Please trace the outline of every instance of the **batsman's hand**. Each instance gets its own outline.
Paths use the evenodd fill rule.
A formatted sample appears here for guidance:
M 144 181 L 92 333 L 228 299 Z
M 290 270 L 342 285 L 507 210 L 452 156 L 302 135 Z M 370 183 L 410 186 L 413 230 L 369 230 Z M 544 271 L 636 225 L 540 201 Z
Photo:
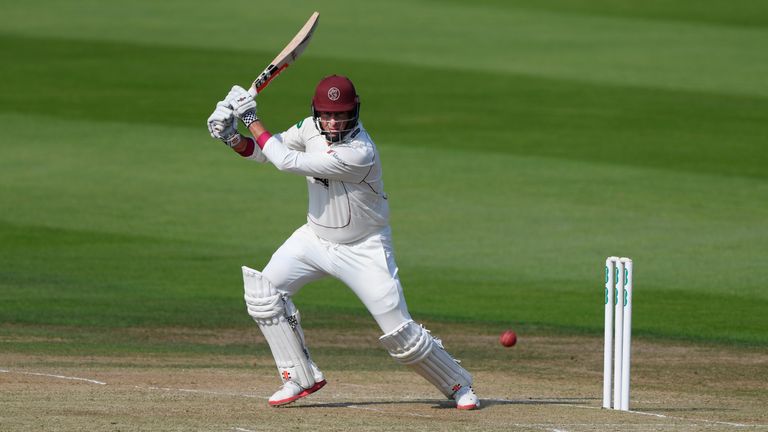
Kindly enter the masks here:
M 230 147 L 235 148 L 240 142 L 240 135 L 237 130 L 236 125 L 236 121 L 232 110 L 226 101 L 221 101 L 217 103 L 216 108 L 207 120 L 208 129 L 212 137 L 220 140 Z
M 242 87 L 234 85 L 224 101 L 228 102 L 234 112 L 234 116 L 243 121 L 243 122 L 247 128 L 252 123 L 259 119 L 256 114 L 257 106 L 255 99 Z

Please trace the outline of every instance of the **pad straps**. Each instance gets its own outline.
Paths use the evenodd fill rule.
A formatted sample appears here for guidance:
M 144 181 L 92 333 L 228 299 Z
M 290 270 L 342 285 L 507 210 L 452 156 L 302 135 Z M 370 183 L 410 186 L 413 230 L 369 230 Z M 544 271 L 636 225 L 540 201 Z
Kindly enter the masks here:
M 242 266 L 243 274 L 246 306 L 249 314 L 258 325 L 270 347 L 282 381 L 293 381 L 305 389 L 313 386 L 316 381 L 309 353 L 304 344 L 303 335 L 298 319 L 298 312 L 289 300 L 280 295 L 268 280 L 258 271 Z M 286 312 L 286 308 L 292 311 L 290 317 Z
M 408 321 L 397 329 L 381 337 L 380 341 L 394 359 L 412 369 L 436 387 L 450 400 L 460 388 L 472 385 L 472 376 L 444 349 L 440 340 L 432 337 L 428 330 L 413 321 Z

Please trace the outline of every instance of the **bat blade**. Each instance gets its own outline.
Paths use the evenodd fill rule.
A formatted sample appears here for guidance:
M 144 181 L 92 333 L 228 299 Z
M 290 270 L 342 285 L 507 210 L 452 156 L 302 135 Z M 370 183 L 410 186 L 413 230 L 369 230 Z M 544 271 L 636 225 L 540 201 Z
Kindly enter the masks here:
M 273 60 L 262 72 L 252 84 L 249 93 L 253 96 L 260 92 L 276 77 L 299 57 L 307 47 L 319 22 L 319 12 L 315 11 L 310 17 L 301 29 L 279 54 Z

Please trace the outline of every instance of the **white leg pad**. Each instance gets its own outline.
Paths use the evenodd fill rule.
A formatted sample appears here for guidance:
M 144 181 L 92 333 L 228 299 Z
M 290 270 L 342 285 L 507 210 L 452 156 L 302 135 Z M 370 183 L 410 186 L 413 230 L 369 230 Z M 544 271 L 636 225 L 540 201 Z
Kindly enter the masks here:
M 242 267 L 244 283 L 245 299 L 248 312 L 260 328 L 271 350 L 281 378 L 283 382 L 291 381 L 306 389 L 312 387 L 316 382 L 316 377 L 322 380 L 322 375 L 312 362 L 309 353 L 304 344 L 303 332 L 300 326 L 298 313 L 290 300 L 283 297 L 260 272 L 244 266 Z
M 443 347 L 441 341 L 430 335 L 429 331 L 413 321 L 408 321 L 397 329 L 381 337 L 380 341 L 394 359 L 412 369 L 436 387 L 447 397 L 451 400 L 457 391 L 464 387 L 472 386 L 472 377 Z

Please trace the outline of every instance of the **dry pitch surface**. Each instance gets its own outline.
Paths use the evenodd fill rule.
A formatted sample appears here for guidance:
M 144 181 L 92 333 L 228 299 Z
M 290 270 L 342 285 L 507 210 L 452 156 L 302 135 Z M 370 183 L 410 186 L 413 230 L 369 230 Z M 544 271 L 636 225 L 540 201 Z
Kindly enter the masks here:
M 458 430 L 487 431 L 652 431 L 768 431 L 768 354 L 765 350 L 636 340 L 633 346 L 632 413 L 601 410 L 602 339 L 579 336 L 521 335 L 516 347 L 506 349 L 497 344 L 496 337 L 464 326 L 441 325 L 434 328 L 451 351 L 465 353 L 465 364 L 473 373 L 483 407 L 477 411 L 461 413 L 418 376 L 394 364 L 377 345 L 375 331 L 306 330 L 309 341 L 322 355 L 315 355 L 330 382 L 323 390 L 288 407 L 270 409 L 265 401 L 279 384 L 270 356 L 197 355 L 185 357 L 162 355 L 104 357 L 38 356 L 0 352 L 0 430 L 187 431 L 272 431 L 276 430 L 435 431 Z M 208 341 L 213 344 L 237 341 L 263 343 L 255 330 L 153 330 L 125 329 L 149 340 L 179 341 L 186 340 Z M 344 363 L 344 349 L 372 350 L 363 365 Z

